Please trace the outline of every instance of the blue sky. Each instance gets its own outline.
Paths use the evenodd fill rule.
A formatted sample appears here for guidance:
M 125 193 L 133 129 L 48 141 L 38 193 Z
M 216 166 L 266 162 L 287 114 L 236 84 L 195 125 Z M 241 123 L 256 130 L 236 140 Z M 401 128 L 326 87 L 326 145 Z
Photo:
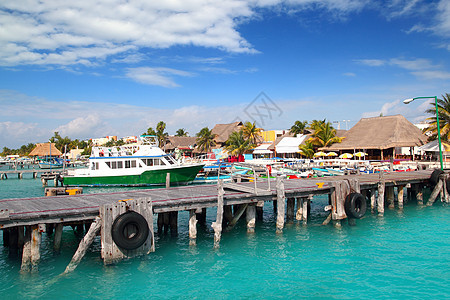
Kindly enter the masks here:
M 287 129 L 297 120 L 327 119 L 342 129 L 353 126 L 360 118 L 382 115 L 402 114 L 414 123 L 423 120 L 427 101 L 414 102 L 406 106 L 401 101 L 405 98 L 440 95 L 449 92 L 450 74 L 450 0 L 438 1 L 296 0 L 146 1 L 92 0 L 69 1 L 3 0 L 0 4 L 0 147 L 16 148 L 29 142 L 45 142 L 57 131 L 64 136 L 81 139 L 115 135 L 121 136 L 138 135 L 161 120 L 167 123 L 167 131 L 173 135 L 178 128 L 185 128 L 192 136 L 205 126 L 212 128 L 216 123 L 228 123 L 236 120 L 253 121 L 265 129 Z

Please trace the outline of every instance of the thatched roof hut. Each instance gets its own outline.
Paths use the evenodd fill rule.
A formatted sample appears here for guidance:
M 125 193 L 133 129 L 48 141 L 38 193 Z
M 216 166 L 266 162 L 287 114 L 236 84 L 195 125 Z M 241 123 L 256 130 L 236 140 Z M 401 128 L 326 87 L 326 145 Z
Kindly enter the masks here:
M 180 149 L 181 150 L 186 150 L 191 151 L 194 149 L 196 142 L 197 137 L 188 137 L 170 136 L 166 139 L 168 140 L 165 146 L 165 150 L 168 151 L 172 151 L 176 148 Z
M 380 150 L 398 147 L 408 147 L 421 146 L 427 142 L 427 137 L 414 125 L 401 115 L 395 115 L 393 116 L 388 116 L 368 118 L 363 118 L 345 134 L 345 139 L 340 143 L 336 143 L 324 149 L 328 150 L 378 149 Z
M 62 154 L 56 147 L 54 143 L 38 143 L 34 149 L 30 152 L 29 156 L 61 156 Z
M 225 144 L 229 137 L 232 132 L 239 131 L 243 125 L 243 123 L 239 121 L 240 122 L 235 122 L 228 124 L 216 124 L 212 130 L 212 134 L 215 134 L 216 136 L 214 140 L 218 146 Z

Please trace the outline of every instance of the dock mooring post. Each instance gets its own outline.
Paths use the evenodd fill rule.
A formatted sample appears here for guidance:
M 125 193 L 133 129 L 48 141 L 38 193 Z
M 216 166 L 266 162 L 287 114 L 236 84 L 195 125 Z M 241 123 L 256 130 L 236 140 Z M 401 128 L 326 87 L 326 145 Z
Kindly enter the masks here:
M 213 228 L 214 232 L 214 248 L 219 248 L 220 244 L 221 234 L 222 230 L 223 214 L 223 197 L 224 193 L 223 184 L 223 179 L 219 179 L 217 188 L 218 190 L 217 214 L 216 221 L 212 223 L 211 227 Z
M 62 233 L 63 229 L 63 224 L 61 223 L 57 223 L 55 227 L 54 240 L 54 252 L 59 253 L 61 244 Z
M 374 188 L 370 189 L 370 199 L 371 209 L 371 213 L 374 213 L 375 212 L 376 202 L 376 190 L 377 189 Z
M 197 231 L 196 224 L 197 226 L 197 221 L 196 216 L 195 209 L 191 209 L 190 211 L 189 209 L 189 245 L 191 246 L 195 246 L 196 244 Z
M 405 186 L 403 185 L 399 185 L 397 189 L 398 189 L 398 205 L 399 209 L 403 209 L 404 205 L 404 194 Z
M 284 227 L 285 217 L 285 196 L 284 181 L 285 175 L 281 176 L 277 176 L 276 180 L 277 200 L 277 210 L 276 229 L 276 233 L 282 233 L 283 227 Z
M 304 197 L 299 197 L 297 198 L 296 207 L 296 219 L 297 221 L 301 221 L 303 217 L 303 207 Z
M 254 203 L 247 205 L 246 213 L 247 231 L 247 233 L 254 233 L 255 231 L 256 212 L 256 204 Z
M 384 204 L 385 186 L 385 181 L 383 173 L 381 170 L 378 185 L 378 193 L 377 204 L 378 216 L 383 216 L 384 214 Z

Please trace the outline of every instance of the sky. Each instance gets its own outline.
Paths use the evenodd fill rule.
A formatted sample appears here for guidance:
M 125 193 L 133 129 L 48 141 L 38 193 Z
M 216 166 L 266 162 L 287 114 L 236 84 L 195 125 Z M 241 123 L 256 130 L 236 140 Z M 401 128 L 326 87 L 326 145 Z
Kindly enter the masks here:
M 289 129 L 295 121 L 325 120 L 332 122 L 335 128 L 349 129 L 364 117 L 401 114 L 415 124 L 430 116 L 423 113 L 431 104 L 426 100 L 417 100 L 405 106 L 401 100 L 421 96 L 440 96 L 450 91 L 450 0 L 423 1 L 419 0 L 287 0 L 179 0 L 76 0 L 57 1 L 35 0 L 1 0 L 0 5 L 0 147 L 16 148 L 29 143 L 46 142 L 57 132 L 72 139 L 98 138 L 110 135 L 121 137 L 141 134 L 161 121 L 165 121 L 169 135 L 182 127 L 193 137 L 201 128 L 237 121 L 251 121 L 265 130 Z

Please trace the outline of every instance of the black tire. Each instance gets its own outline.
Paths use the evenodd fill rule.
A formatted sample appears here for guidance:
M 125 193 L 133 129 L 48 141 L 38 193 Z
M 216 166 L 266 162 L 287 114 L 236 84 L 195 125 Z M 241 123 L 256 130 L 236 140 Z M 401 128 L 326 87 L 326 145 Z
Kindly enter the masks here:
M 344 205 L 345 211 L 348 217 L 351 218 L 359 219 L 363 217 L 365 215 L 367 207 L 366 199 L 365 198 L 362 194 L 358 193 L 351 193 L 346 197 Z
M 147 222 L 145 218 L 141 215 L 133 211 L 129 211 L 120 215 L 115 219 L 111 230 L 112 238 L 116 245 L 121 248 L 128 250 L 133 250 L 138 248 L 144 244 L 148 237 L 149 231 L 149 227 Z M 128 232 L 130 229 L 131 233 Z
M 431 185 L 434 186 L 438 183 L 439 179 L 439 176 L 444 173 L 441 169 L 435 169 L 432 173 L 430 177 L 430 181 L 429 179 Z

